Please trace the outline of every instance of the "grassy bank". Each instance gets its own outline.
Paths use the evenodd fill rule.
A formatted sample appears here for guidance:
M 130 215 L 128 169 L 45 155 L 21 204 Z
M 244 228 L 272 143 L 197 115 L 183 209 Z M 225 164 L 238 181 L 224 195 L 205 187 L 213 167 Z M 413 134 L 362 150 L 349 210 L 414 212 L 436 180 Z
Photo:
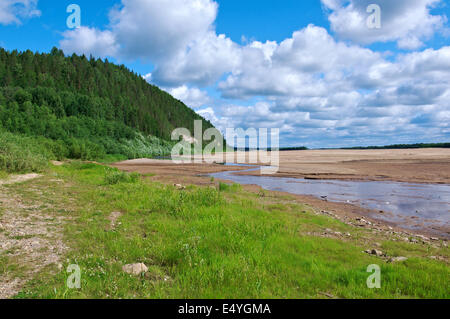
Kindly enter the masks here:
M 60 269 L 55 265 L 44 269 L 23 288 L 18 298 L 324 298 L 331 296 L 347 298 L 450 298 L 448 280 L 450 273 L 447 261 L 431 260 L 429 256 L 442 256 L 448 260 L 449 248 L 394 241 L 388 236 L 349 226 L 329 217 L 315 214 L 311 208 L 295 203 L 292 198 L 275 195 L 267 192 L 251 193 L 243 190 L 238 186 L 229 187 L 211 182 L 211 187 L 188 186 L 186 190 L 160 184 L 138 175 L 129 175 L 98 165 L 78 162 L 58 167 L 52 167 L 44 177 L 28 182 L 28 186 L 10 185 L 7 191 L 20 195 L 26 202 L 45 201 L 56 207 L 67 207 L 61 211 L 54 209 L 55 214 L 64 214 L 68 219 L 64 226 L 64 241 L 68 248 Z M 372 247 L 376 241 L 389 256 L 406 256 L 408 261 L 393 264 L 361 252 Z M 66 281 L 69 275 L 65 270 L 69 264 L 78 264 L 82 272 L 82 289 L 66 289 Z M 366 283 L 368 277 L 367 266 L 376 263 L 381 267 L 381 289 L 368 289 Z M 150 272 L 141 276 L 131 276 L 122 271 L 122 265 L 142 262 L 148 266 Z M 351 235 L 344 238 L 320 236 L 325 229 Z M 10 260 L 8 269 L 10 278 L 15 273 Z M 45 189 L 45 194 L 36 195 L 36 190 Z
M 119 142 L 108 138 L 95 140 L 71 138 L 66 140 L 54 140 L 40 136 L 30 136 L 2 131 L 0 126 L 0 171 L 11 173 L 41 172 L 47 168 L 49 160 L 62 160 L 68 158 L 86 160 L 93 160 L 105 163 L 117 161 L 145 157 L 164 156 L 170 154 L 173 143 L 162 140 L 151 136 L 145 137 L 141 134 L 136 134 L 135 138 L 131 139 L 124 139 Z

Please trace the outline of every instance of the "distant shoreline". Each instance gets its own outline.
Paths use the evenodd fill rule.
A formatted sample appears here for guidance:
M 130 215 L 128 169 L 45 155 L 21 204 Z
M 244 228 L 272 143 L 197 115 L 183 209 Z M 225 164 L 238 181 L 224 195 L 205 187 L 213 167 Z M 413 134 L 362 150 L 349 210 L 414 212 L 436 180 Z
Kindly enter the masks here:
M 415 144 L 397 144 L 381 146 L 361 146 L 351 147 L 329 148 L 322 148 L 312 149 L 303 146 L 299 147 L 283 147 L 274 150 L 282 151 L 296 151 L 319 150 L 371 150 L 394 149 L 411 149 L 434 148 L 450 148 L 450 143 L 417 143 Z M 233 148 L 234 151 L 243 151 L 247 152 L 252 151 L 260 151 L 258 150 L 272 151 L 272 148 L 256 149 L 244 148 L 246 149 L 240 148 Z

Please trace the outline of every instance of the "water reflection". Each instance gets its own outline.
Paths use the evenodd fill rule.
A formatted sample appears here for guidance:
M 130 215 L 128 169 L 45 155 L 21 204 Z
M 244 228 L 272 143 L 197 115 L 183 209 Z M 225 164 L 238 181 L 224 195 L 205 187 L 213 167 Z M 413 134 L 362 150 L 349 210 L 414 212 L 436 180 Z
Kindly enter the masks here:
M 394 182 L 364 181 L 311 180 L 291 178 L 284 178 L 265 176 L 250 176 L 234 175 L 234 172 L 221 172 L 210 175 L 216 178 L 228 180 L 241 184 L 258 185 L 267 190 L 282 191 L 302 195 L 309 195 L 335 202 L 351 203 L 369 209 L 386 212 L 392 214 L 378 214 L 377 218 L 395 222 L 414 219 L 414 225 L 408 226 L 413 229 L 419 225 L 435 224 L 442 226 L 450 226 L 450 185 L 432 184 L 418 184 Z

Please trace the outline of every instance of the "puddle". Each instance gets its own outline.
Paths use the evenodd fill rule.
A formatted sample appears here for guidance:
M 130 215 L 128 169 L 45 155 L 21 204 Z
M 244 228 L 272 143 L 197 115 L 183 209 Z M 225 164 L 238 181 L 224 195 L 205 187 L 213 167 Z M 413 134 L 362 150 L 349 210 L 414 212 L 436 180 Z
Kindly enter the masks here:
M 328 180 L 312 180 L 263 176 L 249 176 L 235 175 L 236 172 L 221 172 L 210 175 L 216 178 L 228 180 L 245 185 L 258 185 L 267 190 L 286 192 L 301 195 L 309 195 L 335 202 L 354 204 L 361 207 L 384 212 L 373 217 L 378 219 L 397 223 L 404 228 L 415 229 L 421 229 L 436 226 L 448 228 L 450 224 L 450 185 L 436 184 L 420 184 L 378 181 L 350 181 Z M 448 233 L 438 232 L 443 236 L 450 237 Z M 258 170 L 254 168 L 246 171 Z

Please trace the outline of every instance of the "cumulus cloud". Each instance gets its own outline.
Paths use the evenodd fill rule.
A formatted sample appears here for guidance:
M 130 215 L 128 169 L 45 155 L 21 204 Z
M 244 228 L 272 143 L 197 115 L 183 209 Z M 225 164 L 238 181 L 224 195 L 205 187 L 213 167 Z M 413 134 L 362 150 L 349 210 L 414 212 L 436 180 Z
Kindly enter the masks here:
M 21 24 L 23 19 L 35 17 L 40 17 L 41 13 L 37 8 L 38 0 L 2 0 L 0 3 L 0 24 L 6 25 L 15 24 Z
M 442 29 L 447 19 L 445 15 L 433 15 L 430 10 L 443 1 L 441 0 L 379 0 L 375 2 L 381 7 L 381 29 L 368 28 L 367 20 L 371 14 L 366 11 L 370 4 L 374 4 L 374 0 L 321 0 L 323 5 L 329 13 L 329 19 L 332 29 L 339 37 L 353 41 L 362 44 L 370 44 L 376 42 L 383 42 L 396 41 L 399 47 L 405 49 L 417 49 L 423 45 L 423 40 L 429 39 L 437 31 Z
M 184 84 L 183 86 L 172 88 L 166 89 L 170 94 L 187 105 L 191 107 L 196 108 L 203 106 L 211 102 L 211 100 L 206 91 L 203 91 L 197 88 L 190 88 Z
M 115 34 L 108 30 L 103 31 L 93 28 L 83 27 L 83 26 L 73 30 L 65 31 L 63 34 L 64 38 L 60 43 L 61 48 L 67 53 L 75 53 L 80 55 L 83 54 L 103 57 L 110 56 L 114 56 L 118 53 L 119 45 L 117 44 Z
M 263 50 L 263 45 L 251 46 L 242 49 L 245 63 L 217 85 L 225 97 L 236 99 L 249 99 L 256 96 L 267 99 L 271 103 L 246 107 L 235 107 L 235 111 L 223 110 L 221 114 L 239 126 L 256 125 L 269 125 L 268 120 L 283 128 L 285 142 L 290 139 L 294 141 L 300 136 L 309 136 L 310 146 L 314 146 L 313 140 L 335 140 L 335 143 L 328 146 L 342 146 L 348 143 L 365 144 L 379 143 L 382 136 L 389 137 L 399 142 L 409 142 L 401 139 L 405 135 L 410 136 L 412 142 L 417 136 L 417 131 L 421 131 L 421 138 L 435 138 L 439 131 L 442 136 L 448 135 L 449 123 L 445 121 L 449 109 L 448 98 L 450 91 L 450 47 L 431 49 L 401 55 L 388 59 L 382 54 L 354 45 L 346 44 L 334 40 L 325 29 L 311 25 L 278 44 L 270 46 L 270 50 Z M 263 113 L 255 111 L 262 108 Z M 355 140 L 355 135 L 361 139 Z
M 252 45 L 243 48 L 242 57 L 243 63 L 224 81 L 220 82 L 219 87 L 226 97 L 237 98 L 243 98 L 256 95 L 319 97 L 329 95 L 331 84 L 335 90 L 345 90 L 349 87 L 348 78 L 352 75 L 358 75 L 372 66 L 382 62 L 381 55 L 370 50 L 337 42 L 332 38 L 324 28 L 309 25 L 308 27 L 294 33 L 292 37 L 283 41 L 279 45 L 271 43 L 256 46 Z M 270 46 L 270 50 L 265 47 Z
M 112 9 L 110 13 L 110 26 L 104 31 L 84 27 L 80 30 L 66 31 L 60 45 L 63 50 L 69 53 L 74 52 L 83 52 L 105 57 L 107 55 L 129 60 L 141 59 L 153 62 L 157 66 L 152 75 L 152 81 L 164 86 L 180 86 L 187 82 L 205 85 L 214 83 L 223 73 L 228 71 L 235 65 L 238 58 L 238 46 L 228 38 L 223 35 L 217 35 L 214 29 L 214 22 L 216 18 L 218 7 L 217 3 L 211 0 L 122 0 L 121 5 Z

